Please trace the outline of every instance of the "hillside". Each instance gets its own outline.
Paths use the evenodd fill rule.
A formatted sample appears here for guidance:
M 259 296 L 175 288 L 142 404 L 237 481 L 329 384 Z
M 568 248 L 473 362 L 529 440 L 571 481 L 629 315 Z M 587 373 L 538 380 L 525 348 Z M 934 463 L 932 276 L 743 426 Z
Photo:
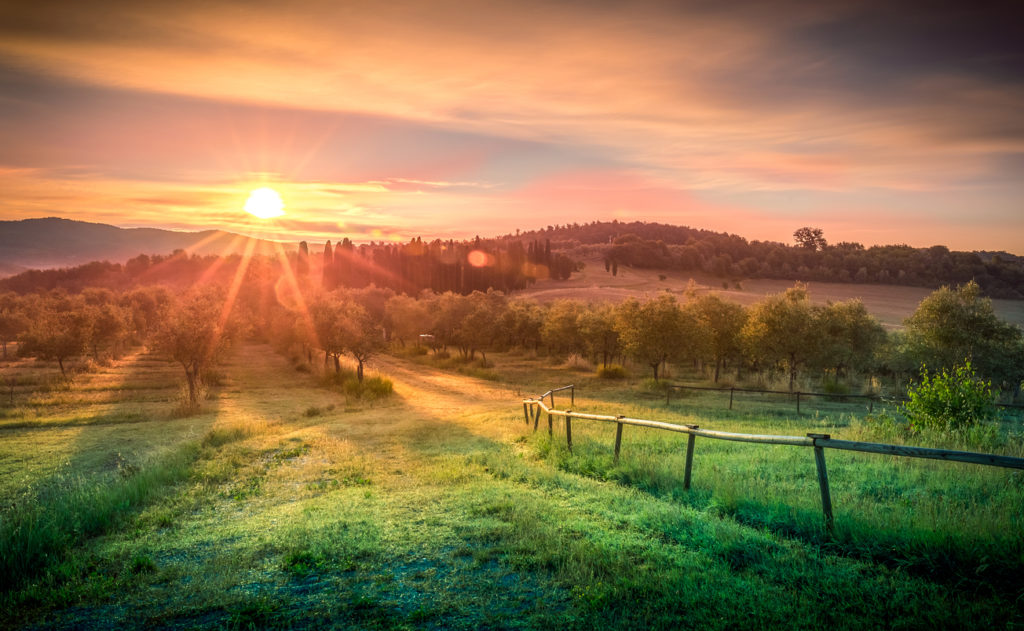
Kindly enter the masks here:
M 100 260 L 122 263 L 140 254 L 169 254 L 179 249 L 202 255 L 211 254 L 231 254 L 244 252 L 250 237 L 217 230 L 194 232 L 181 232 L 152 228 L 122 228 L 109 225 L 51 217 L 16 221 L 0 221 L 0 277 L 12 275 L 28 269 L 42 269 L 73 266 Z M 257 254 L 270 254 L 274 252 L 274 242 L 257 239 L 255 249 Z
M 959 285 L 974 279 L 988 296 L 997 298 L 1024 299 L 1024 260 L 1019 256 L 1003 252 L 972 252 L 954 251 L 940 244 L 921 249 L 902 244 L 866 246 L 853 242 L 829 243 L 819 229 L 801 228 L 802 242 L 791 244 L 751 240 L 738 235 L 650 222 L 595 222 L 557 226 L 503 236 L 507 239 L 526 239 L 550 241 L 552 248 L 579 257 L 596 256 L 610 263 L 641 268 L 707 274 L 731 281 L 747 278 L 909 286 L 935 289 L 942 285 Z
M 589 301 L 619 301 L 632 297 L 640 299 L 651 298 L 662 292 L 669 291 L 682 301 L 692 279 L 699 293 L 718 292 L 723 298 L 749 306 L 759 301 L 769 294 L 781 292 L 793 285 L 794 281 L 774 279 L 745 279 L 738 282 L 729 282 L 710 274 L 699 272 L 666 271 L 622 266 L 614 276 L 604 269 L 602 258 L 592 255 L 582 260 L 584 267 L 567 281 L 546 280 L 538 282 L 520 294 L 544 302 L 565 298 Z M 931 293 L 931 289 L 893 285 L 821 282 L 810 281 L 809 286 L 812 303 L 821 304 L 857 298 L 862 301 L 870 313 L 889 329 L 902 328 L 903 321 L 913 313 L 922 299 Z M 1018 300 L 992 299 L 993 307 L 998 316 L 1009 323 L 1024 326 L 1024 302 Z

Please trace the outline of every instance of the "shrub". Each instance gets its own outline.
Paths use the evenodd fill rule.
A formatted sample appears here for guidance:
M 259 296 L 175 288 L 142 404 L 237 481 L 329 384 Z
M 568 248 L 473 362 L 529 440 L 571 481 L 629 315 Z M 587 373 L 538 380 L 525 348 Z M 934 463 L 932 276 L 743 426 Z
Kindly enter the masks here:
M 960 431 L 995 418 L 996 412 L 991 383 L 978 378 L 968 360 L 965 364 L 954 366 L 951 372 L 944 369 L 939 373 L 930 375 L 926 367 L 922 367 L 920 384 L 908 388 L 908 401 L 901 406 L 901 411 L 909 419 L 911 431 L 916 433 L 924 429 L 935 429 L 945 431 Z
M 381 399 L 390 396 L 393 392 L 393 384 L 391 380 L 385 377 L 379 376 L 372 376 L 364 379 L 363 383 L 353 379 L 344 382 L 343 386 L 343 390 L 347 397 L 371 400 Z
M 597 371 L 597 377 L 604 379 L 625 379 L 628 375 L 626 370 L 622 365 L 616 364 L 610 364 L 606 366 L 599 367 Z
M 910 432 L 909 426 L 899 421 L 890 414 L 884 411 L 873 414 L 867 414 L 857 425 L 858 429 L 870 439 L 876 441 L 888 443 L 902 443 L 907 439 Z
M 387 397 L 393 393 L 393 384 L 391 380 L 380 376 L 373 376 L 365 379 L 363 386 L 364 394 L 370 398 L 377 399 Z
M 224 372 L 216 368 L 208 367 L 201 372 L 200 379 L 204 385 L 212 387 L 219 387 L 224 384 L 225 376 Z
M 591 363 L 584 357 L 577 353 L 571 353 L 561 367 L 564 369 L 574 370 L 589 371 L 593 369 Z
M 838 395 L 845 395 L 850 393 L 850 389 L 848 385 L 834 378 L 825 378 L 822 383 L 822 388 L 824 393 Z
M 355 371 L 350 369 L 346 366 L 342 366 L 340 370 L 336 370 L 331 366 L 321 374 L 321 383 L 325 386 L 343 386 L 348 382 L 357 380 Z
M 642 383 L 642 389 L 649 392 L 653 392 L 662 393 L 666 392 L 670 384 L 664 380 L 657 380 L 653 378 L 646 378 Z

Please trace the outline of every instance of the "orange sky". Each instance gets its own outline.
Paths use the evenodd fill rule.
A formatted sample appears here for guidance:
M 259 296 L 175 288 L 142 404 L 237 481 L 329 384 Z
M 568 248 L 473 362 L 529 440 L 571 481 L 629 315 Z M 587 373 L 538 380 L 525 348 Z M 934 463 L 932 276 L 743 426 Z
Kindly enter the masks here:
M 795 227 L 821 226 L 830 240 L 1024 252 L 1024 148 L 1021 22 L 997 11 L 979 13 L 952 3 L 918 11 L 912 3 L 766 2 L 603 3 L 495 2 L 468 8 L 465 3 L 271 2 L 95 3 L 47 0 L 0 8 L 0 219 L 57 216 L 131 226 L 262 231 L 288 239 L 365 239 L 489 235 L 562 223 L 614 218 L 652 220 L 734 232 L 751 239 L 789 241 Z M 249 190 L 271 185 L 285 198 L 287 216 L 273 224 L 255 224 L 242 210 Z

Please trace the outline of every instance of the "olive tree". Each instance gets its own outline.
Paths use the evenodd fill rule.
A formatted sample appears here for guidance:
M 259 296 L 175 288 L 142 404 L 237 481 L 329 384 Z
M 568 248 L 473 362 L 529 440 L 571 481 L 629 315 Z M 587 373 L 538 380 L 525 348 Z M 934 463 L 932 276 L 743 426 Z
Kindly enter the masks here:
M 163 312 L 152 338 L 153 347 L 160 353 L 181 364 L 185 373 L 188 395 L 187 405 L 190 410 L 198 409 L 203 377 L 205 372 L 220 359 L 230 346 L 235 332 L 234 322 L 224 317 L 225 299 L 222 292 L 213 289 L 193 292 L 168 305 Z
M 89 334 L 89 323 L 85 311 L 85 305 L 81 298 L 59 293 L 52 293 L 44 297 L 39 297 L 26 303 L 24 311 L 29 322 L 19 337 L 19 354 L 57 362 L 63 377 L 68 378 L 65 361 L 82 354 L 85 350 Z
M 1002 385 L 1019 384 L 1024 375 L 1024 338 L 1020 328 L 1001 321 L 993 311 L 991 300 L 982 296 L 980 286 L 973 281 L 954 289 L 943 287 L 926 297 L 911 316 L 905 321 L 908 350 L 917 361 L 933 367 L 950 369 L 966 360 L 970 362 L 981 376 Z
M 703 346 L 705 356 L 710 358 L 714 365 L 714 383 L 718 382 L 722 366 L 725 361 L 740 354 L 742 346 L 741 332 L 747 320 L 747 312 L 744 307 L 736 303 L 725 301 L 715 294 L 705 294 L 688 302 L 685 309 L 699 323 L 700 329 L 706 337 L 706 342 Z
M 659 378 L 659 367 L 671 357 L 676 356 L 685 342 L 683 322 L 680 309 L 674 297 L 670 295 L 664 294 L 657 298 L 641 303 L 635 299 L 629 299 L 622 303 L 617 310 L 615 328 L 618 333 L 620 342 L 625 353 L 635 360 L 651 367 L 655 381 Z
M 345 351 L 357 361 L 357 378 L 360 383 L 364 378 L 364 366 L 367 361 L 382 351 L 386 345 L 383 328 L 379 320 L 373 317 L 361 304 L 350 302 L 343 305 L 343 317 L 337 322 Z
M 815 315 L 810 303 L 806 287 L 799 283 L 783 293 L 772 295 L 751 307 L 748 320 L 744 326 L 742 333 L 749 355 L 786 366 L 789 380 L 789 390 L 792 391 L 800 367 L 816 356 L 819 341 Z
M 0 296 L 0 346 L 2 346 L 2 358 L 7 360 L 7 345 L 16 339 L 27 327 L 29 323 L 23 312 L 22 302 L 15 293 L 7 293 Z
M 607 368 L 609 361 L 620 351 L 620 336 L 615 327 L 615 310 L 609 303 L 604 303 L 597 305 L 591 305 L 580 313 L 578 317 L 578 329 L 591 357 L 595 359 L 600 357 L 602 366 Z

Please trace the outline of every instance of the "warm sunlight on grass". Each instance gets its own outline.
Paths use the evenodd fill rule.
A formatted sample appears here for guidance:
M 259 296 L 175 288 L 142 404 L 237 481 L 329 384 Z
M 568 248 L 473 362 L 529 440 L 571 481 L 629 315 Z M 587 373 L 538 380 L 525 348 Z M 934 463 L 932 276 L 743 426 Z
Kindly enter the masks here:
M 244 210 L 252 215 L 261 219 L 267 219 L 279 217 L 284 215 L 284 204 L 279 194 L 273 189 L 266 187 L 262 187 L 252 191 L 249 196 L 244 206 Z

